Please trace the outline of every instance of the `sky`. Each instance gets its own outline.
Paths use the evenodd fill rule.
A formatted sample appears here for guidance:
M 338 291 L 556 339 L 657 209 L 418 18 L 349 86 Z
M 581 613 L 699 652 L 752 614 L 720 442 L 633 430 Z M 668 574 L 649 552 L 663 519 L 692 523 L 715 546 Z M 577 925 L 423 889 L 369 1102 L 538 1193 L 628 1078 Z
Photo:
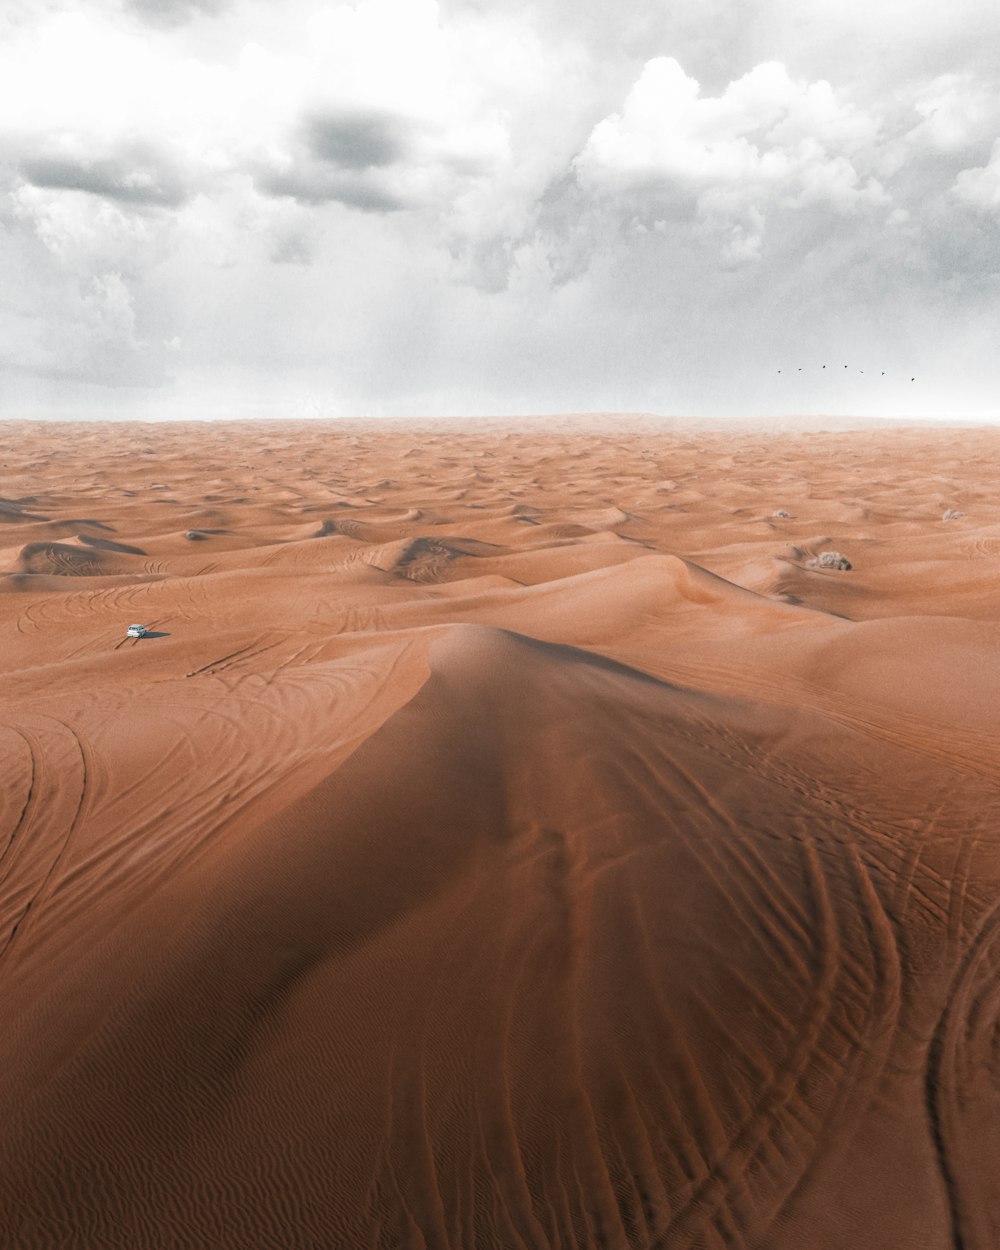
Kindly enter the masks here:
M 5 0 L 0 10 L 0 417 L 119 419 L 459 415 L 618 411 L 707 416 L 823 414 L 1000 418 L 1000 5 L 986 0 L 710 0 L 687 4 L 647 0 L 282 0 Z

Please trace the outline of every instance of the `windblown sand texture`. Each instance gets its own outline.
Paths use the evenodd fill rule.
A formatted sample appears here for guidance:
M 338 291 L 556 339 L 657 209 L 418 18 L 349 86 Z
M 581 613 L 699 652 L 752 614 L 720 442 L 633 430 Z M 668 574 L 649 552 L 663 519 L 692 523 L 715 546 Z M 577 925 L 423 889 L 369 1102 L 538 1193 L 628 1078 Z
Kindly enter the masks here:
M 0 426 L 0 598 L 3 782 L 0 848 L 0 1246 L 12 1248 L 327 1250 L 997 1250 L 1000 1236 L 1000 431 L 903 430 L 774 435 L 696 431 L 612 418 L 576 423 L 9 425 Z M 844 553 L 850 572 L 811 563 L 823 550 Z M 132 621 L 152 636 L 126 640 Z

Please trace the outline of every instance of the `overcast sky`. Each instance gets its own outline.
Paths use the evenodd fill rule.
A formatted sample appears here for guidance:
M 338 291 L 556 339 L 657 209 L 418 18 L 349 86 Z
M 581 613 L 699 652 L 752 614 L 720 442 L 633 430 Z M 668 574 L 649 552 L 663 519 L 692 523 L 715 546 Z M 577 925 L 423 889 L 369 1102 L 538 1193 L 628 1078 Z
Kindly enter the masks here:
M 350 0 L 4 0 L 0 10 L 0 416 L 313 416 L 637 411 L 704 414 L 984 415 L 1000 411 L 1000 7 L 995 0 L 618 0 Z

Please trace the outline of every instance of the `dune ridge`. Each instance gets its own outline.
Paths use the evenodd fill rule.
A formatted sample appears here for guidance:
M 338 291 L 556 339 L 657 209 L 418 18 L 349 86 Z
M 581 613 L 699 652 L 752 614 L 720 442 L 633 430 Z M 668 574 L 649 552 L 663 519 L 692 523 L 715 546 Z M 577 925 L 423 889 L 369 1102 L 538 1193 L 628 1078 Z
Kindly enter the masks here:
M 1000 431 L 888 429 L 775 434 L 682 429 L 614 419 L 533 423 L 249 423 L 154 426 L 0 424 L 0 676 L 0 988 L 0 1245 L 21 1248 L 309 1247 L 442 1250 L 855 1250 L 995 1250 L 1000 1218 L 992 1161 L 1000 1144 L 1000 664 Z M 810 563 L 824 549 L 845 554 L 850 570 Z M 131 621 L 147 624 L 150 638 L 125 639 Z

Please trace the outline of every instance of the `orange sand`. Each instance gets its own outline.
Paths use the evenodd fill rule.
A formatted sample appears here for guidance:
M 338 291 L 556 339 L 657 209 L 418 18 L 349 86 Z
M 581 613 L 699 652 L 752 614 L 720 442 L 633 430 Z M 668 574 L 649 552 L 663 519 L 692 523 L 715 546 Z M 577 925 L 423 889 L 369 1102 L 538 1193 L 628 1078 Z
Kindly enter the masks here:
M 573 424 L 0 425 L 0 735 L 4 764 L 0 815 L 0 1245 L 6 1248 L 586 1250 L 997 1250 L 1000 1225 L 1000 431 L 883 430 L 766 436 L 611 420 Z M 825 549 L 846 554 L 850 573 L 809 565 Z M 133 620 L 156 636 L 124 640 Z

